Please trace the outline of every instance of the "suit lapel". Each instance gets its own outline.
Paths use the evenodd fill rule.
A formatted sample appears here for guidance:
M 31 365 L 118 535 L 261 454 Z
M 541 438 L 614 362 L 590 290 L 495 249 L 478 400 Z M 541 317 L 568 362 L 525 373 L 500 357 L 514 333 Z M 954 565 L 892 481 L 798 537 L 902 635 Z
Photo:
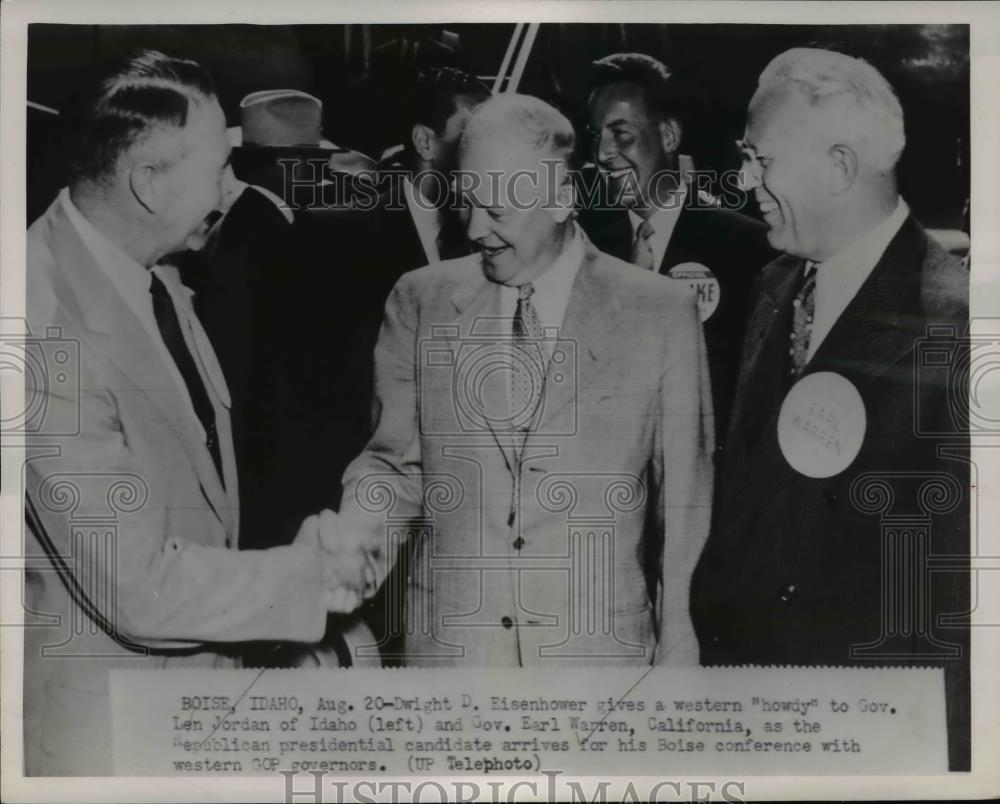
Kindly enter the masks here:
M 678 264 L 687 261 L 686 256 L 689 252 L 689 244 L 693 239 L 696 243 L 698 239 L 696 234 L 697 224 L 696 217 L 690 213 L 685 204 L 680 213 L 670 237 L 659 267 L 659 273 L 666 275 L 669 269 Z M 689 189 L 689 197 L 693 190 Z
M 60 207 L 54 214 L 50 241 L 57 264 L 63 269 L 62 276 L 84 319 L 84 325 L 101 340 L 106 340 L 110 360 L 160 412 L 163 419 L 176 433 L 198 476 L 207 499 L 231 533 L 236 531 L 233 511 L 207 448 L 179 389 L 174 384 L 172 374 L 150 336 L 100 268 Z
M 768 410 L 772 405 L 755 390 L 763 384 L 767 385 L 764 376 L 766 359 L 780 350 L 783 356 L 787 338 L 781 324 L 796 292 L 796 282 L 802 267 L 802 259 L 786 256 L 773 263 L 762 275 L 760 296 L 745 335 L 741 375 L 731 418 L 729 442 L 741 437 L 746 450 L 752 449 L 766 428 L 766 423 L 771 415 L 776 415 L 777 411 Z
M 843 375 L 856 384 L 864 399 L 870 398 L 864 388 L 894 367 L 905 354 L 914 348 L 915 339 L 923 335 L 924 320 L 913 307 L 918 303 L 919 268 L 926 250 L 926 237 L 912 216 L 906 221 L 856 295 L 838 319 L 803 372 L 831 371 Z M 758 437 L 775 432 L 780 403 L 766 417 L 756 439 L 750 445 L 741 484 L 727 490 L 727 507 L 765 503 L 767 498 L 757 487 L 763 483 L 773 483 L 779 474 L 792 471 L 783 457 L 776 437 Z M 757 335 L 790 304 L 795 290 L 798 271 L 789 270 L 783 279 L 769 272 L 774 279 L 765 295 L 769 303 L 759 305 L 747 337 L 745 372 L 752 379 L 772 338 Z M 749 430 L 746 413 L 747 391 L 741 382 L 730 440 L 741 430 Z M 802 262 L 785 256 L 773 266 Z M 738 515 L 727 518 L 731 525 L 738 525 L 743 517 Z
M 577 364 L 575 382 L 572 376 L 557 382 L 556 374 L 566 374 L 566 367 L 550 360 L 546 379 L 544 407 L 538 430 L 542 430 L 576 397 L 578 392 L 590 386 L 608 363 L 611 344 L 615 343 L 614 329 L 621 316 L 621 307 L 617 296 L 609 291 L 600 280 L 595 271 L 600 253 L 590 242 L 586 242 L 584 259 L 573 284 L 562 327 L 559 332 L 559 340 L 575 348 Z
M 866 384 L 880 376 L 897 362 L 900 357 L 913 348 L 915 339 L 925 335 L 923 316 L 907 316 L 906 311 L 919 303 L 919 270 L 926 252 L 925 236 L 912 216 L 909 216 L 853 299 L 838 319 L 806 367 L 806 371 L 829 370 L 848 375 L 860 384 Z

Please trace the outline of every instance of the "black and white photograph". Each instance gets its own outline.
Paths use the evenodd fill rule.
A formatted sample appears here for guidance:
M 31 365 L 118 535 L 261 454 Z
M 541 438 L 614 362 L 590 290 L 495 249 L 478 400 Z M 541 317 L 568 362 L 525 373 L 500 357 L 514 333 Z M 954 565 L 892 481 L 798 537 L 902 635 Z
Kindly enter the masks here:
M 12 3 L 4 6 L 3 325 L 4 751 L 5 800 L 140 800 L 197 780 L 168 800 L 723 800 L 840 798 L 849 777 L 868 798 L 998 795 L 997 752 L 997 436 L 1000 432 L 1000 258 L 996 113 L 989 101 L 1000 64 L 997 9 L 978 4 L 743 3 L 534 3 L 510 8 L 440 3 L 203 7 L 186 3 L 160 15 L 126 4 Z

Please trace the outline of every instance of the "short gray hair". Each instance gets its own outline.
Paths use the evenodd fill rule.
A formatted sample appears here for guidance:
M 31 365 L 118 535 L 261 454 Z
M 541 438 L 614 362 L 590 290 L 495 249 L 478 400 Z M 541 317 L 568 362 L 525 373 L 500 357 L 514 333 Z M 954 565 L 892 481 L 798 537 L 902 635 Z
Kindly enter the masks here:
M 834 51 L 816 48 L 794 48 L 780 54 L 769 63 L 760 76 L 755 97 L 788 87 L 798 91 L 814 107 L 825 107 L 829 104 L 845 101 L 853 105 L 857 113 L 838 115 L 838 126 L 850 143 L 866 146 L 868 161 L 878 170 L 889 171 L 895 166 L 905 145 L 903 111 L 895 92 L 887 80 L 869 62 Z
M 463 132 L 460 148 L 464 150 L 471 141 L 480 137 L 493 136 L 507 136 L 529 143 L 537 150 L 563 159 L 568 162 L 575 145 L 575 132 L 569 120 L 554 107 L 536 97 L 515 93 L 508 93 L 491 96 L 479 106 L 470 118 Z

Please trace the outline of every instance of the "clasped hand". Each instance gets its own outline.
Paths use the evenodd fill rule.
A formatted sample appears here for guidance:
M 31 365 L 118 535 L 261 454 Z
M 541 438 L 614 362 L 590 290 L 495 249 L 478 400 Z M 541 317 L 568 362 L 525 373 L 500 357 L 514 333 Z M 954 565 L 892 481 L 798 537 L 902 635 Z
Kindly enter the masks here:
M 314 543 L 318 540 L 323 562 L 323 582 L 326 593 L 326 607 L 329 612 L 346 614 L 355 611 L 377 588 L 376 573 L 372 554 L 358 538 L 348 534 L 339 516 L 327 508 L 318 514 L 306 517 L 295 540 Z

